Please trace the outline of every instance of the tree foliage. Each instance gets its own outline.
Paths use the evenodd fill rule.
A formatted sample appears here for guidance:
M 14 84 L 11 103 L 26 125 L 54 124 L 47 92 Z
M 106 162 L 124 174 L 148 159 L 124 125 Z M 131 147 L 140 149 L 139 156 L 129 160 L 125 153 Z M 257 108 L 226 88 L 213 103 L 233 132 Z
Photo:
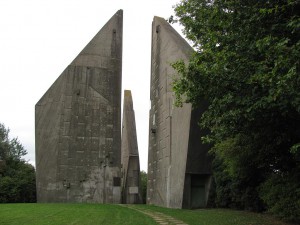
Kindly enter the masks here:
M 6 129 L 4 125 L 0 123 L 0 203 L 30 202 L 35 202 L 36 200 L 35 174 L 35 170 L 33 166 L 22 160 L 22 156 L 26 155 L 27 152 L 17 138 L 9 139 L 9 129 Z
M 300 81 L 299 66 L 300 44 L 300 2 L 296 0 L 277 0 L 269 1 L 247 0 L 182 0 L 175 8 L 177 19 L 183 24 L 186 37 L 194 43 L 195 53 L 187 65 L 179 61 L 173 65 L 181 75 L 173 84 L 178 105 L 182 104 L 183 99 L 192 103 L 195 108 L 205 99 L 210 105 L 203 115 L 200 122 L 201 126 L 210 130 L 209 134 L 201 139 L 214 145 L 212 151 L 218 161 L 215 171 L 216 179 L 219 173 L 227 174 L 216 181 L 217 197 L 218 191 L 227 193 L 228 200 L 226 206 L 237 205 L 242 208 L 261 210 L 267 207 L 268 211 L 276 212 L 273 208 L 279 207 L 266 196 L 274 196 L 271 189 L 268 194 L 265 188 L 259 188 L 277 180 L 272 177 L 294 177 L 299 171 L 300 141 Z M 293 180 L 294 184 L 292 192 L 300 199 L 299 180 Z M 291 205 L 289 211 L 296 211 Z
M 11 158 L 15 160 L 20 160 L 22 156 L 26 155 L 27 153 L 23 146 L 19 141 L 18 138 L 14 138 L 10 139 L 9 136 L 9 134 L 10 130 L 3 125 L 5 124 L 0 123 L 0 160 L 5 160 L 9 158 Z

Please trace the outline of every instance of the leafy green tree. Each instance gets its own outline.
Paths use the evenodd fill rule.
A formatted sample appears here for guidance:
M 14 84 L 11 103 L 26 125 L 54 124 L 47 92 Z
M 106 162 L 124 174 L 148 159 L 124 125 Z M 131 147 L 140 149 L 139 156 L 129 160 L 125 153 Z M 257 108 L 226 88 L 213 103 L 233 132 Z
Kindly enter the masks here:
M 20 160 L 23 155 L 24 157 L 27 153 L 26 149 L 24 149 L 23 145 L 19 142 L 18 138 L 9 139 L 9 134 L 10 130 L 7 128 L 5 128 L 4 124 L 0 123 L 0 160 L 5 160 L 9 158 L 12 158 L 16 160 Z
M 273 212 L 279 212 L 281 207 L 287 207 L 291 213 L 296 211 L 295 204 L 289 203 L 288 196 L 285 200 L 285 204 L 277 205 L 263 196 L 276 196 L 260 187 L 276 180 L 269 177 L 293 177 L 299 172 L 300 140 L 300 81 L 299 66 L 300 44 L 300 2 L 296 0 L 276 0 L 270 1 L 248 0 L 183 0 L 175 6 L 176 19 L 183 24 L 186 37 L 192 41 L 195 49 L 195 53 L 186 66 L 183 62 L 178 62 L 173 65 L 181 75 L 174 83 L 173 87 L 177 98 L 176 105 L 181 105 L 183 101 L 191 102 L 195 108 L 202 102 L 207 101 L 210 105 L 203 115 L 200 122 L 201 126 L 210 130 L 208 136 L 202 137 L 203 141 L 213 144 L 212 152 L 218 158 L 219 166 L 215 168 L 216 177 L 224 181 L 216 180 L 216 197 L 219 191 L 226 191 L 227 205 L 234 205 L 239 208 L 262 210 L 266 207 Z M 300 199 L 299 180 L 293 180 L 293 194 Z M 223 172 L 225 176 L 220 176 Z M 277 206 L 277 210 L 272 209 Z
M 0 123 L 0 202 L 4 203 L 27 202 L 35 202 L 36 200 L 35 174 L 35 170 L 33 166 L 24 161 L 21 157 L 27 154 L 27 152 L 17 138 L 9 139 L 9 129 L 6 129 L 4 125 Z

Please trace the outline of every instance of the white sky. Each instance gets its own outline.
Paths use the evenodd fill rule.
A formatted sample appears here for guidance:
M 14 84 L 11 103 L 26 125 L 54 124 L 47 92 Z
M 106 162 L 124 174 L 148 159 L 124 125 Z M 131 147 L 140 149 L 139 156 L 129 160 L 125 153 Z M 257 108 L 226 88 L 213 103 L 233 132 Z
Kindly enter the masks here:
M 123 9 L 123 76 L 122 89 L 128 89 L 132 91 L 137 130 L 141 169 L 147 171 L 148 141 L 148 120 L 150 103 L 149 90 L 150 85 L 151 41 L 151 24 L 154 15 L 166 18 L 173 14 L 173 6 L 180 0 L 53 0 L 0 0 L 0 122 L 11 129 L 10 136 L 19 138 L 20 142 L 24 145 L 28 152 L 25 158 L 34 164 L 35 159 L 34 114 L 34 107 L 36 103 L 63 71 L 102 27 L 119 9 Z

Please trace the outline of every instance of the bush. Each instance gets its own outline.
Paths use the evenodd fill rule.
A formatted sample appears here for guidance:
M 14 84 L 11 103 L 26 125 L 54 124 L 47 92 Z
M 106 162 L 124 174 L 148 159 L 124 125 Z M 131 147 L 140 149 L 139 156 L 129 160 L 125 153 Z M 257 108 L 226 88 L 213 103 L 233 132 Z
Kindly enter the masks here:
M 20 202 L 18 203 L 29 202 L 36 202 L 35 170 L 33 166 L 23 161 L 16 161 L 11 159 L 6 161 L 7 165 L 5 166 L 4 171 L 0 177 L 0 203 L 15 203 Z
M 294 222 L 300 222 L 300 175 L 299 171 L 293 171 L 293 174 L 290 175 L 286 174 L 276 174 L 269 178 L 265 183 L 261 185 L 260 190 L 261 197 L 264 201 L 267 206 L 270 213 L 274 214 L 283 219 Z
M 36 202 L 35 169 L 34 167 L 23 160 L 22 157 L 27 154 L 27 152 L 17 138 L 10 139 L 9 134 L 9 130 L 4 125 L 0 123 L 0 203 Z

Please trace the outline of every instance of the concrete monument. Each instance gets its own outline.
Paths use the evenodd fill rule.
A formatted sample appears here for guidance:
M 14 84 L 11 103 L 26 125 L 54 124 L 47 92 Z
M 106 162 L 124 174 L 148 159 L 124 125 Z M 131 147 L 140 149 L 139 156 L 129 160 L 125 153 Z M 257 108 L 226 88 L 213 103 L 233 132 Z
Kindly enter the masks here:
M 125 90 L 124 93 L 123 116 L 122 133 L 122 145 L 121 147 L 122 155 L 121 159 L 122 163 L 122 175 L 123 173 L 122 188 L 123 192 L 122 195 L 123 199 L 123 203 L 130 204 L 142 203 L 141 195 L 140 190 L 140 171 L 139 156 L 136 131 L 135 117 L 133 107 L 132 95 L 130 90 Z
M 170 64 L 179 60 L 183 60 L 187 62 L 193 51 L 186 41 L 163 19 L 155 16 L 152 25 L 151 81 L 150 91 L 151 107 L 150 111 L 149 130 L 148 176 L 147 203 L 174 208 L 200 208 L 206 206 L 210 186 L 211 174 L 211 160 L 207 153 L 210 146 L 202 144 L 200 138 L 204 131 L 200 129 L 197 123 L 203 110 L 206 108 L 205 104 L 198 109 L 193 110 L 191 104 L 185 104 L 180 108 L 174 107 L 174 96 L 171 85 L 176 73 L 173 69 Z
M 123 11 L 119 10 L 106 24 L 57 79 L 35 106 L 36 151 L 37 202 L 82 202 L 105 203 L 121 203 L 121 89 L 122 67 L 122 45 Z

